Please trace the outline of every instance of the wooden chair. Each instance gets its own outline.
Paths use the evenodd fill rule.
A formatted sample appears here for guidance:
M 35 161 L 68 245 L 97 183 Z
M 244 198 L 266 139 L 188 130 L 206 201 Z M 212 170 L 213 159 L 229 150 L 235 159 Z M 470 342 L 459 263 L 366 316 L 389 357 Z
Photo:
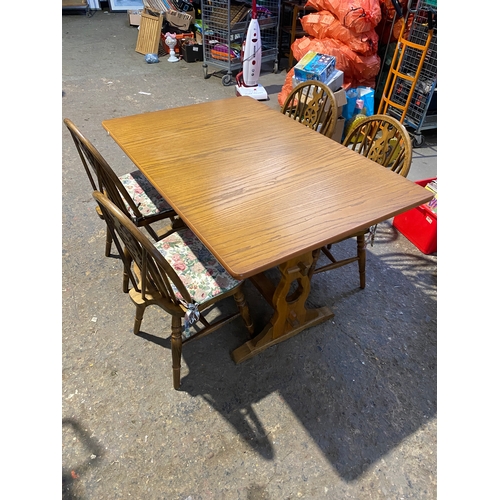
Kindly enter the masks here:
M 400 175 L 406 177 L 410 169 L 412 158 L 412 141 L 405 127 L 398 121 L 391 116 L 378 114 L 368 117 L 354 127 L 344 139 L 343 145 Z M 314 274 L 335 269 L 354 262 L 358 262 L 360 278 L 360 288 L 364 289 L 366 282 L 365 270 L 366 266 L 366 246 L 368 242 L 373 243 L 377 226 L 375 225 L 365 231 L 350 235 L 346 238 L 356 237 L 357 243 L 357 252 L 356 256 L 336 261 L 330 250 L 332 245 L 322 247 L 322 253 L 330 260 L 328 264 L 315 268 Z
M 171 342 L 173 373 L 173 385 L 176 390 L 180 387 L 181 346 L 195 339 L 205 336 L 226 324 L 237 317 L 241 316 L 250 335 L 255 331 L 242 289 L 244 281 L 234 280 L 189 228 L 181 229 L 154 243 L 132 223 L 130 219 L 104 195 L 98 191 L 94 191 L 93 195 L 97 202 L 109 228 L 124 264 L 128 277 L 133 285 L 128 294 L 136 307 L 134 333 L 138 335 L 145 310 L 150 305 L 157 305 L 171 315 Z M 233 296 L 238 308 L 236 312 L 217 319 L 210 323 L 203 315 L 204 310 L 229 296 Z
M 138 227 L 144 227 L 152 237 L 156 241 L 183 224 L 173 209 L 161 196 L 140 171 L 136 170 L 118 177 L 95 147 L 85 138 L 72 121 L 66 118 L 64 122 L 72 137 L 92 187 L 93 191 L 99 191 L 106 194 Z M 171 225 L 167 228 L 157 232 L 151 227 L 152 223 L 169 218 Z M 106 240 L 105 255 L 110 256 L 112 237 L 108 227 Z M 96 210 L 100 218 L 104 219 L 97 205 Z
M 307 2 L 300 0 L 286 0 L 282 2 L 280 21 L 282 24 L 279 31 L 279 42 L 280 52 L 283 55 L 288 57 L 288 65 L 287 70 L 290 70 L 295 60 L 291 47 L 296 39 L 306 36 L 307 34 L 302 27 L 301 18 L 311 12 L 316 12 L 315 8 L 307 5 Z M 281 49 L 283 41 L 283 38 L 288 38 L 286 43 L 288 47 L 288 51 L 282 51 Z M 291 13 L 289 10 L 291 7 Z
M 335 98 L 331 89 L 322 82 L 313 80 L 308 80 L 297 85 L 287 97 L 281 109 L 282 113 L 312 129 L 330 138 L 335 130 L 337 119 L 337 106 Z

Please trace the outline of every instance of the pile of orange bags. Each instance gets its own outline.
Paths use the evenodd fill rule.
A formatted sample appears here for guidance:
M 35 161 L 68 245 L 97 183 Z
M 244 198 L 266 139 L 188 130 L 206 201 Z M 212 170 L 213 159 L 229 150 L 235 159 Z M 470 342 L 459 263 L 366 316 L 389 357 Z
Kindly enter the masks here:
M 356 33 L 346 27 L 330 12 L 324 10 L 304 16 L 301 20 L 302 27 L 309 35 L 319 39 L 330 38 L 339 41 L 346 45 L 354 52 L 361 55 L 372 55 L 377 53 L 378 47 L 378 36 L 374 29 L 361 33 Z
M 314 8 L 317 12 L 302 17 L 302 26 L 307 36 L 295 40 L 291 46 L 294 57 L 298 62 L 309 50 L 324 54 L 336 56 L 336 68 L 344 72 L 344 89 L 360 87 L 375 87 L 376 79 L 380 69 L 380 58 L 377 54 L 379 37 L 375 29 L 382 19 L 381 4 L 384 0 L 308 0 L 305 6 Z M 278 102 L 281 106 L 293 88 L 292 79 L 294 73 L 292 68 L 287 75 L 282 89 L 278 96 Z
M 317 11 L 326 10 L 330 12 L 347 28 L 356 33 L 361 33 L 372 30 L 378 25 L 382 18 L 380 3 L 381 0 L 308 0 L 305 6 L 312 7 Z
M 360 55 L 353 51 L 345 44 L 335 39 L 330 38 L 320 39 L 306 36 L 295 41 L 292 45 L 292 49 L 295 57 L 299 60 L 309 51 L 314 51 L 323 54 L 334 55 L 336 58 L 336 68 L 344 72 L 344 83 L 351 82 L 348 88 L 361 86 L 374 87 L 376 78 L 380 68 L 380 57 L 376 54 L 368 56 Z
M 405 26 L 404 20 L 404 16 L 407 12 L 408 0 L 399 0 L 403 13 L 403 17 L 397 18 L 396 12 L 391 0 L 380 0 L 380 4 L 382 11 L 382 17 L 384 22 L 380 23 L 377 28 L 377 32 L 379 36 L 380 43 L 384 45 L 397 41 L 400 35 L 402 27 Z M 411 16 L 410 16 L 404 32 L 408 31 L 411 24 Z M 394 25 L 391 24 L 394 19 Z

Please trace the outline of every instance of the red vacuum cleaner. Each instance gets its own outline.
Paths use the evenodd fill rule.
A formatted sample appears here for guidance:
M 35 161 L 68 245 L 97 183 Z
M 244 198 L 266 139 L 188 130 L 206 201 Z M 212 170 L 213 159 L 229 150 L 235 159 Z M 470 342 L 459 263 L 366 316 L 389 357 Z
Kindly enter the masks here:
M 245 40 L 241 49 L 242 71 L 235 76 L 236 82 L 235 90 L 237 96 L 249 96 L 257 100 L 268 100 L 268 95 L 265 89 L 258 81 L 260 76 L 262 52 L 262 46 L 258 18 L 258 12 L 256 0 L 252 0 L 252 17 L 249 24 Z

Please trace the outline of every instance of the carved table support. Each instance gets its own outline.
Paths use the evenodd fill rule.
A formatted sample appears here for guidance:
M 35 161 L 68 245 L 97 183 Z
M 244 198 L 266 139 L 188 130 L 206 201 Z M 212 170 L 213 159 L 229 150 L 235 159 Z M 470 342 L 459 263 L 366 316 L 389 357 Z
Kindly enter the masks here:
M 281 277 L 278 286 L 274 288 L 267 277 L 262 273 L 250 278 L 253 283 L 273 307 L 275 312 L 270 321 L 259 335 L 239 347 L 232 352 L 232 358 L 237 364 L 249 359 L 269 347 L 294 336 L 305 329 L 316 325 L 334 316 L 333 312 L 327 307 L 309 309 L 304 306 L 310 291 L 310 281 L 316 260 L 319 256 L 319 249 L 290 260 L 280 265 L 279 269 Z M 293 282 L 296 282 L 296 289 L 292 291 Z

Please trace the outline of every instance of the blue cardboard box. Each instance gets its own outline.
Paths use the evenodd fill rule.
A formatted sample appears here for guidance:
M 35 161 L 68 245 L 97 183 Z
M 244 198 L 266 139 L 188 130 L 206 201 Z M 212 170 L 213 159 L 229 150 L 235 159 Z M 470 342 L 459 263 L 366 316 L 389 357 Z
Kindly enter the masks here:
M 336 59 L 335 56 L 317 53 L 313 51 L 308 51 L 294 67 L 294 76 L 298 81 L 315 80 L 321 81 L 323 83 L 329 82 L 335 70 Z

